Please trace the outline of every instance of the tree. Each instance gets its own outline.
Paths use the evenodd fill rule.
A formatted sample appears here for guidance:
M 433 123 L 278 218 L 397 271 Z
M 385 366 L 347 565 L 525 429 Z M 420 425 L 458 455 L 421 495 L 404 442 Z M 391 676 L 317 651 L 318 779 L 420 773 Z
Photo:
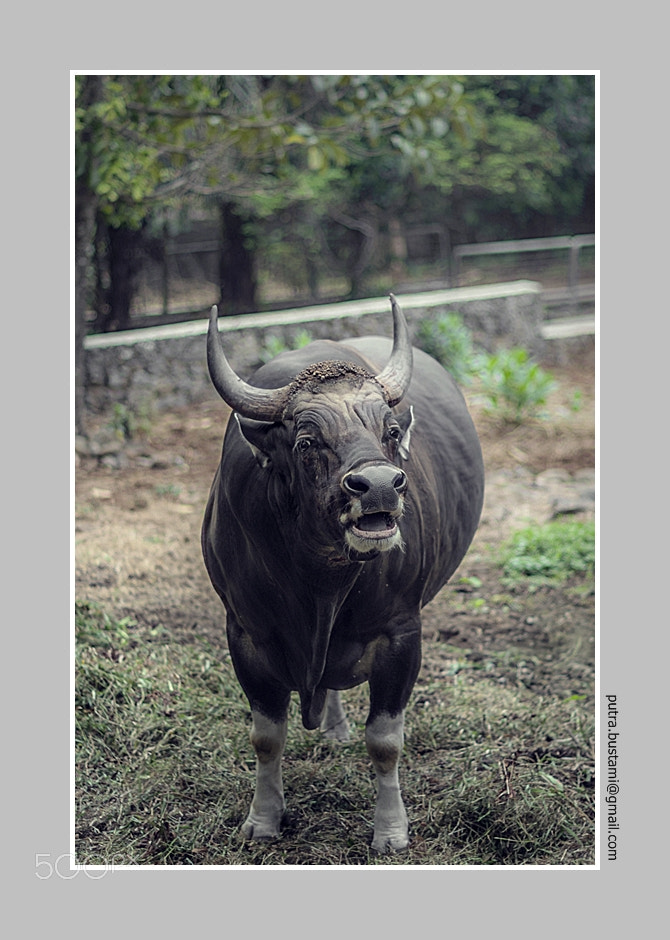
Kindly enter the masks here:
M 500 238 L 592 231 L 594 222 L 594 188 L 595 82 L 593 76 L 566 75 L 494 76 L 465 76 L 464 90 L 476 116 L 472 134 L 464 139 L 451 136 L 438 145 L 429 144 L 430 156 L 421 173 L 425 194 L 434 199 L 439 192 L 458 241 L 482 241 Z
M 244 240 L 259 242 L 309 284 L 312 296 L 316 297 L 319 271 L 325 263 L 346 273 L 350 282 L 349 296 L 359 296 L 362 276 L 374 251 L 378 233 L 378 215 L 374 202 L 356 193 L 356 168 L 365 161 L 393 153 L 407 163 L 407 153 L 419 153 L 421 141 L 426 132 L 438 136 L 460 129 L 470 119 L 460 83 L 444 76 L 264 76 L 257 98 L 257 111 L 263 121 L 249 117 L 231 130 L 239 158 L 227 180 L 234 180 L 235 213 L 244 220 Z M 286 244 L 285 231 L 289 226 L 297 251 Z M 216 184 L 209 189 L 200 192 L 216 192 Z M 229 164 L 233 157 L 230 148 L 227 153 Z M 221 160 L 215 148 L 212 157 Z
M 75 81 L 76 110 L 75 249 L 76 283 L 77 415 L 82 416 L 84 314 L 92 292 L 91 255 L 97 219 L 106 226 L 112 281 L 108 298 L 115 327 L 126 323 L 133 292 L 133 257 L 145 225 L 179 206 L 187 207 L 195 200 L 212 200 L 219 208 L 226 249 L 221 261 L 221 303 L 225 313 L 256 308 L 256 262 L 259 246 L 275 255 L 296 280 L 305 280 L 316 297 L 319 278 L 328 264 L 348 276 L 350 297 L 360 294 L 384 233 L 401 231 L 400 220 L 416 212 L 426 221 L 447 222 L 456 242 L 539 233 L 549 217 L 554 228 L 588 216 L 589 180 L 593 179 L 593 77 L 585 76 L 291 75 L 78 75 Z M 289 228 L 296 246 L 286 241 Z
M 297 169 L 305 169 L 313 181 L 333 167 L 346 167 L 362 148 L 376 148 L 385 136 L 395 145 L 418 134 L 417 121 L 436 119 L 451 107 L 456 116 L 460 88 L 429 76 L 258 76 L 80 75 L 75 78 L 75 166 L 76 366 L 78 428 L 83 431 L 83 341 L 87 303 L 91 288 L 91 254 L 96 216 L 102 215 L 111 231 L 138 232 L 152 209 L 189 196 L 217 196 L 227 208 L 227 233 L 234 232 L 233 219 L 239 218 L 238 243 L 244 230 L 244 208 L 253 209 L 253 200 L 271 195 L 291 202 Z M 248 265 L 246 282 L 239 287 L 253 297 L 252 265 Z M 117 296 L 125 296 L 117 319 L 123 322 L 128 293 L 115 286 Z M 303 193 L 311 188 L 305 177 L 299 183 Z
M 75 181 L 75 218 L 74 223 L 75 259 L 75 417 L 76 433 L 81 434 L 85 433 L 84 418 L 84 355 L 85 317 L 89 292 L 90 278 L 90 268 L 94 238 L 97 201 L 95 193 L 85 173 L 78 168 Z M 87 110 L 94 108 L 101 98 L 101 82 L 98 76 L 90 76 L 80 84 L 78 99 L 80 108 Z M 94 148 L 93 136 L 91 127 L 82 127 L 79 134 L 79 153 L 88 152 Z
M 256 306 L 256 297 L 257 285 L 253 239 L 253 235 L 247 231 L 249 221 L 232 200 L 223 200 L 220 205 L 222 246 L 219 260 L 220 282 L 220 309 L 223 314 L 237 314 L 253 312 Z
M 197 174 L 199 160 L 212 138 L 225 92 L 215 78 L 192 76 L 139 76 L 77 75 L 75 81 L 75 418 L 78 433 L 84 433 L 84 338 L 86 331 L 86 313 L 94 282 L 91 265 L 97 218 L 103 218 L 110 233 L 110 257 L 116 262 L 123 261 L 128 242 L 135 239 L 153 206 L 168 201 L 186 188 L 192 175 Z M 129 303 L 129 267 L 123 273 L 116 271 L 112 291 L 117 297 L 114 315 L 122 325 Z
M 472 116 L 460 82 L 447 76 L 311 76 L 311 87 L 319 93 L 318 104 L 309 110 L 297 129 L 307 147 L 280 166 L 271 195 L 259 188 L 250 198 L 264 227 L 263 245 L 292 269 L 299 265 L 312 293 L 316 298 L 318 275 L 326 268 L 348 276 L 350 298 L 362 295 L 363 280 L 372 263 L 384 228 L 391 227 L 416 165 L 426 158 L 425 137 L 439 139 L 448 134 L 464 134 Z M 300 251 L 290 252 L 280 231 L 288 225 Z M 289 86 L 295 89 L 296 78 L 292 78 Z
M 391 244 L 402 244 L 402 227 L 409 221 L 434 222 L 444 228 L 447 244 L 593 230 L 593 190 L 594 80 L 592 76 L 467 76 L 462 79 L 431 76 L 431 85 L 408 86 L 403 76 L 384 76 L 383 91 L 399 100 L 427 94 L 427 109 L 410 108 L 404 125 L 371 138 L 364 125 L 341 143 L 348 159 L 329 165 L 328 175 L 320 173 L 320 185 L 304 164 L 294 163 L 293 197 L 288 188 L 278 201 L 275 190 L 256 239 L 295 281 L 308 279 L 313 297 L 318 276 L 327 269 L 348 275 L 350 297 L 364 293 L 364 280 L 375 267 L 389 269 Z M 371 85 L 363 84 L 355 91 L 373 97 L 381 92 L 377 77 L 370 78 Z M 285 230 L 300 247 L 295 251 L 286 243 Z M 267 197 L 257 194 L 261 205 Z

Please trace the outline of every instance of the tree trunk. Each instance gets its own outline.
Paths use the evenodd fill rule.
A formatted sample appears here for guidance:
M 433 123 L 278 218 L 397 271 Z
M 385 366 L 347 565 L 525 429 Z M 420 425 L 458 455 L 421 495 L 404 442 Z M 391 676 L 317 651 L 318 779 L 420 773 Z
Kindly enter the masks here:
M 377 244 L 378 228 L 374 212 L 368 212 L 364 218 L 354 218 L 342 211 L 331 209 L 329 214 L 333 220 L 346 228 L 348 235 L 348 241 L 350 246 L 345 263 L 346 267 L 346 274 L 350 285 L 347 299 L 356 299 L 363 295 L 364 278 Z
M 399 219 L 395 218 L 391 218 L 388 224 L 389 234 L 390 264 L 389 268 L 391 278 L 393 283 L 399 283 L 406 278 L 407 273 L 407 269 L 406 265 L 408 253 L 407 244 L 402 225 Z
M 347 275 L 349 282 L 349 289 L 347 295 L 347 299 L 353 300 L 361 297 L 364 283 L 364 270 L 360 260 L 364 257 L 367 240 L 366 236 L 362 231 L 352 230 L 350 233 L 350 240 L 353 247 L 349 254 L 347 266 Z
M 92 305 L 95 311 L 95 318 L 91 331 L 98 333 L 105 331 L 105 323 L 109 310 L 109 266 L 108 262 L 109 248 L 109 242 L 106 224 L 103 217 L 98 213 L 96 217 L 95 239 L 93 252 L 94 286 Z
M 109 227 L 109 238 L 110 310 L 104 327 L 106 331 L 128 329 L 130 325 L 130 314 L 132 301 L 137 291 L 137 278 L 141 269 L 143 236 L 141 230 L 135 230 L 125 227 Z
M 86 333 L 86 314 L 91 283 L 92 258 L 96 223 L 97 197 L 88 184 L 89 165 L 77 166 L 77 177 L 75 187 L 75 258 L 75 335 L 74 339 L 75 381 L 75 432 L 85 436 L 85 391 L 86 377 L 84 340 Z M 79 103 L 84 109 L 88 108 L 102 97 L 102 75 L 87 75 L 82 86 Z M 90 144 L 90 133 L 85 129 L 81 136 L 81 150 L 86 153 Z
M 90 274 L 92 261 L 93 245 L 95 231 L 96 197 L 85 184 L 78 183 L 75 192 L 75 429 L 77 434 L 85 435 L 85 386 L 86 382 L 84 338 L 86 334 L 86 318 L 91 280 Z
M 244 231 L 244 225 L 247 220 L 238 213 L 235 204 L 225 201 L 221 206 L 222 243 L 219 272 L 220 278 L 220 312 L 225 315 L 253 312 L 257 309 L 257 285 L 254 252 Z

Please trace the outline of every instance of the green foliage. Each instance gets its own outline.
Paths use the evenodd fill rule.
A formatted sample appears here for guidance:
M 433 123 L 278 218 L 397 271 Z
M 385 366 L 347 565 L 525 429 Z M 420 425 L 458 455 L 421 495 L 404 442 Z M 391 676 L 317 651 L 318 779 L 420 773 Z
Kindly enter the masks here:
M 137 408 L 132 408 L 119 402 L 114 405 L 108 425 L 115 433 L 120 440 L 130 440 L 149 432 L 152 420 L 152 411 L 150 403 L 146 402 Z
M 214 130 L 207 122 L 206 115 L 226 97 L 216 88 L 215 77 L 201 76 L 137 75 L 116 76 L 80 75 L 75 78 L 75 172 L 77 179 L 94 193 L 101 212 L 114 227 L 137 228 L 141 225 L 161 188 L 171 185 L 182 171 L 203 153 L 204 148 L 211 142 Z
M 154 491 L 158 497 L 178 498 L 182 491 L 182 488 L 176 484 L 170 483 L 168 484 L 162 484 L 154 487 Z
M 504 350 L 492 355 L 477 352 L 471 333 L 457 313 L 448 313 L 424 319 L 418 326 L 416 344 L 443 365 L 459 384 L 470 384 L 476 376 L 478 383 L 478 390 L 489 413 L 507 423 L 519 424 L 530 418 L 539 416 L 549 394 L 556 387 L 553 377 L 530 358 L 526 350 L 519 348 Z M 574 407 L 579 408 L 579 401 L 575 399 Z
M 546 136 L 558 140 L 564 163 L 559 175 L 552 173 L 545 180 L 546 198 L 550 200 L 551 210 L 568 217 L 579 213 L 588 187 L 595 175 L 595 98 L 594 77 L 586 75 L 568 75 L 536 76 L 497 76 L 488 82 L 496 97 L 496 105 L 507 113 L 517 115 L 536 124 Z M 473 76 L 471 88 L 475 88 L 478 79 Z
M 75 639 L 78 644 L 95 648 L 99 650 L 125 649 L 129 643 L 129 629 L 135 625 L 131 618 L 124 618 L 119 621 L 114 621 L 100 608 L 94 605 L 81 603 L 75 606 Z
M 582 402 L 583 396 L 581 390 L 576 389 L 573 394 L 571 403 L 570 404 L 570 410 L 575 413 L 580 411 L 582 407 Z
M 459 128 L 465 119 L 461 84 L 445 76 L 261 76 L 79 75 L 75 77 L 75 175 L 95 193 L 102 211 L 113 225 L 137 227 L 158 203 L 169 203 L 176 194 L 217 193 L 228 199 L 271 198 L 270 193 L 283 193 L 284 202 L 296 185 L 306 194 L 322 173 L 351 164 L 361 153 L 385 144 L 405 154 L 419 152 L 423 136 L 429 132 L 443 136 L 447 127 L 445 117 L 453 112 L 453 124 Z M 295 178 L 295 169 L 302 171 L 299 183 Z
M 282 339 L 271 333 L 265 340 L 265 345 L 260 354 L 261 362 L 266 363 L 281 353 L 290 350 L 302 348 L 312 341 L 312 336 L 307 330 L 300 330 L 297 334 L 292 342 L 288 344 Z
M 523 529 L 515 533 L 504 546 L 501 555 L 501 561 L 505 578 L 512 582 L 527 579 L 548 581 L 562 581 L 572 576 L 593 577 L 595 569 L 595 524 L 591 522 L 552 522 L 543 526 Z
M 443 365 L 460 384 L 469 383 L 474 369 L 478 360 L 470 332 L 456 312 L 423 319 L 419 325 L 416 340 L 417 345 Z
M 466 76 L 462 79 L 464 99 L 468 102 L 473 118 L 469 136 L 448 135 L 443 142 L 426 141 L 427 158 L 421 170 L 421 181 L 427 188 L 426 196 L 435 200 L 435 192 L 449 197 L 449 213 L 459 219 L 459 228 L 468 232 L 465 239 L 481 241 L 535 234 L 532 223 L 548 217 L 556 220 L 556 231 L 570 232 L 582 212 L 593 215 L 593 207 L 585 204 L 595 173 L 595 92 L 593 76 Z
M 450 193 L 454 190 L 478 192 L 480 200 L 483 195 L 507 200 L 508 206 L 520 211 L 527 207 L 545 213 L 552 208 L 551 196 L 546 184 L 547 178 L 558 177 L 567 165 L 556 138 L 549 135 L 532 122 L 497 110 L 490 102 L 484 110 L 485 132 L 464 143 L 457 139 L 450 140 L 445 148 L 432 146 L 430 150 L 432 172 L 435 184 L 442 193 Z
M 496 354 L 481 357 L 478 363 L 478 375 L 487 411 L 507 423 L 520 424 L 526 419 L 540 416 L 542 407 L 546 404 L 548 396 L 555 387 L 553 376 L 531 360 L 527 351 L 521 348 L 502 349 Z
M 228 200 L 253 222 L 257 253 L 289 271 L 291 283 L 316 295 L 317 280 L 331 274 L 349 279 L 351 297 L 363 294 L 363 281 L 386 261 L 379 252 L 389 222 L 413 216 L 443 224 L 467 240 L 523 235 L 534 218 L 555 217 L 557 225 L 569 226 L 580 211 L 594 174 L 594 81 L 592 76 L 309 75 L 78 75 L 75 79 L 75 167 L 78 184 L 87 187 L 109 226 L 139 228 L 146 223 L 162 232 L 183 211 L 186 218 L 202 200 Z

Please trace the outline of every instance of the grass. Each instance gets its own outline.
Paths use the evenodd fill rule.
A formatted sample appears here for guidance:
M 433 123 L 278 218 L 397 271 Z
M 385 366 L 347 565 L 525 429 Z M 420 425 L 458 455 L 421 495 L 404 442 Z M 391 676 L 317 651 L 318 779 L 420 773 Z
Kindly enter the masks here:
M 340 746 L 303 730 L 294 704 L 283 768 L 288 812 L 281 841 L 263 844 L 245 843 L 239 833 L 253 791 L 254 762 L 249 740 L 249 709 L 235 678 L 229 656 L 200 639 L 176 645 L 164 630 L 111 619 L 91 604 L 76 605 L 76 746 L 75 765 L 76 854 L 78 863 L 141 865 L 532 865 L 593 864 L 593 676 L 568 680 L 575 650 L 541 652 L 511 642 L 482 653 L 439 643 L 431 653 L 407 710 L 405 751 L 401 766 L 401 783 L 411 825 L 411 846 L 405 854 L 377 856 L 371 849 L 374 784 L 362 737 L 368 701 L 365 686 L 344 694 L 353 733 L 351 742 Z M 516 618 L 513 596 L 504 600 Z

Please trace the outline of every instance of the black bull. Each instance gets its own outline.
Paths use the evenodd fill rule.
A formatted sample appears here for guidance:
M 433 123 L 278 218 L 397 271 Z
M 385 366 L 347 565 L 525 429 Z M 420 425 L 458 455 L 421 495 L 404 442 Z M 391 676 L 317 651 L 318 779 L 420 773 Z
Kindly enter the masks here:
M 337 343 L 321 341 L 274 358 L 245 384 L 231 370 L 219 342 L 216 307 L 211 312 L 207 359 L 214 386 L 236 413 L 229 423 L 203 523 L 202 542 L 206 568 L 227 612 L 227 636 L 235 671 L 252 709 L 251 739 L 256 753 L 256 790 L 242 834 L 251 839 L 277 838 L 285 808 L 281 770 L 290 693 L 298 691 L 304 726 L 341 740 L 349 734 L 338 691 L 368 681 L 370 700 L 365 736 L 377 783 L 373 849 L 404 849 L 408 843 L 408 823 L 398 784 L 398 761 L 403 747 L 403 714 L 419 671 L 421 656 L 421 611 L 455 571 L 469 547 L 479 521 L 483 498 L 483 465 L 479 441 L 461 393 L 445 370 L 426 354 L 411 347 L 405 320 L 393 296 L 394 346 L 380 336 Z

